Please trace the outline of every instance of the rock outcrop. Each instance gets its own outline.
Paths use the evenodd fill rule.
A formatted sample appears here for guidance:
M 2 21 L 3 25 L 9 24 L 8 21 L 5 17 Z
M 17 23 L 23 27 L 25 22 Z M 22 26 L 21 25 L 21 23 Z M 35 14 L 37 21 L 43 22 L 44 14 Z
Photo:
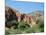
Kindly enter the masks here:
M 11 23 L 12 20 L 16 20 L 17 22 L 21 22 L 23 19 L 23 21 L 28 23 L 29 25 L 33 24 L 33 21 L 35 25 L 36 21 L 36 17 L 29 14 L 30 15 L 22 14 L 21 14 L 15 10 L 9 7 L 5 7 L 5 26 L 11 28 L 9 27 L 16 25 L 14 24 L 9 23 L 9 20 Z M 42 15 L 38 13 L 39 14 L 36 14 L 38 17 Z

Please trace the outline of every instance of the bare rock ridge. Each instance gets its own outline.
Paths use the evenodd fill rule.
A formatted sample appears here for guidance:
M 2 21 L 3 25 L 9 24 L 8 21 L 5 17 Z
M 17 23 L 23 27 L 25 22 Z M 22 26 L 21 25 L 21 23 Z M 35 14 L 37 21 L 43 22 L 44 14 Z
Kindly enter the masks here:
M 35 17 L 38 16 L 38 17 L 43 15 L 39 13 L 37 13 L 36 16 L 34 16 L 33 16 L 30 14 L 25 15 L 27 14 L 21 14 L 15 10 L 11 8 L 6 6 L 5 9 L 5 24 L 7 28 L 9 24 L 7 22 L 14 20 L 17 20 L 15 21 L 19 22 L 23 20 L 25 22 L 26 22 L 31 25 L 33 21 L 35 24 L 34 20 L 35 22 L 37 17 Z M 13 23 L 12 25 L 14 25 Z
M 16 10 L 14 13 L 13 9 L 9 8 L 10 7 L 5 7 L 5 16 L 7 20 L 9 20 L 13 19 L 13 15 L 16 16 Z
M 9 7 L 5 7 L 5 26 L 8 27 L 10 26 L 8 22 L 13 20 L 17 20 L 15 21 L 19 22 L 24 19 L 24 14 L 21 14 L 15 10 Z M 10 24 L 11 24 L 11 23 L 10 22 Z M 12 25 L 13 25 L 13 24 L 12 23 Z

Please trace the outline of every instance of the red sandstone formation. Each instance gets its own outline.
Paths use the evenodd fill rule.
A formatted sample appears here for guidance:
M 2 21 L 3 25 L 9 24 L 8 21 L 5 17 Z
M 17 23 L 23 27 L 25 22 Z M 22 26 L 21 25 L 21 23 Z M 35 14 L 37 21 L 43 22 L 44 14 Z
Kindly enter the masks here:
M 27 24 L 32 24 L 33 19 L 34 19 L 36 18 L 31 15 L 21 14 L 15 10 L 9 7 L 5 7 L 5 12 L 6 24 L 6 26 L 8 21 L 16 20 L 18 22 L 22 21 L 23 19 L 23 21 L 29 23 Z M 41 14 L 36 14 L 39 16 L 41 16 Z

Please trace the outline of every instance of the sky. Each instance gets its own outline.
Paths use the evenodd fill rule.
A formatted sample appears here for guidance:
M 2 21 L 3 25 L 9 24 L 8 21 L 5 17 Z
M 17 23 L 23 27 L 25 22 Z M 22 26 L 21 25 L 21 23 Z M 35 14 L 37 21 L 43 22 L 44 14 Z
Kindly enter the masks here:
M 29 2 L 19 1 L 15 1 L 15 2 L 11 0 L 6 0 L 5 3 L 5 5 L 15 9 L 21 13 L 23 13 L 27 14 L 37 10 L 39 10 L 43 11 L 44 9 L 44 3 L 38 2 Z

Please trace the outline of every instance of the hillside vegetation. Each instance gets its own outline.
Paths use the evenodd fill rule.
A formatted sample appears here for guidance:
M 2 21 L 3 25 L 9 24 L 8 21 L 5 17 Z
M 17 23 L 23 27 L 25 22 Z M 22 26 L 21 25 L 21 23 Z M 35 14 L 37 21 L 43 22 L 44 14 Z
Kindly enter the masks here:
M 9 7 L 6 7 L 6 9 L 5 9 L 5 33 L 6 35 L 9 35 L 9 34 L 23 34 L 23 33 L 39 33 L 39 32 L 44 32 L 44 17 L 43 14 L 39 15 L 38 14 L 34 13 L 35 15 L 31 15 L 31 16 L 33 16 L 31 23 L 32 22 L 32 24 L 27 22 L 27 21 L 26 22 L 23 19 L 26 19 L 24 18 L 25 14 L 22 15 L 21 13 L 21 17 L 22 17 L 20 22 L 18 22 L 18 16 L 16 16 L 17 11 L 12 9 L 12 8 Z M 33 22 L 36 23 L 33 25 Z M 30 14 L 27 14 L 30 15 Z M 41 12 L 40 12 L 41 13 Z M 33 14 L 33 13 L 32 13 Z M 20 15 L 20 14 L 19 15 Z M 22 16 L 23 16 L 23 17 Z M 31 24 L 31 25 L 30 24 Z

